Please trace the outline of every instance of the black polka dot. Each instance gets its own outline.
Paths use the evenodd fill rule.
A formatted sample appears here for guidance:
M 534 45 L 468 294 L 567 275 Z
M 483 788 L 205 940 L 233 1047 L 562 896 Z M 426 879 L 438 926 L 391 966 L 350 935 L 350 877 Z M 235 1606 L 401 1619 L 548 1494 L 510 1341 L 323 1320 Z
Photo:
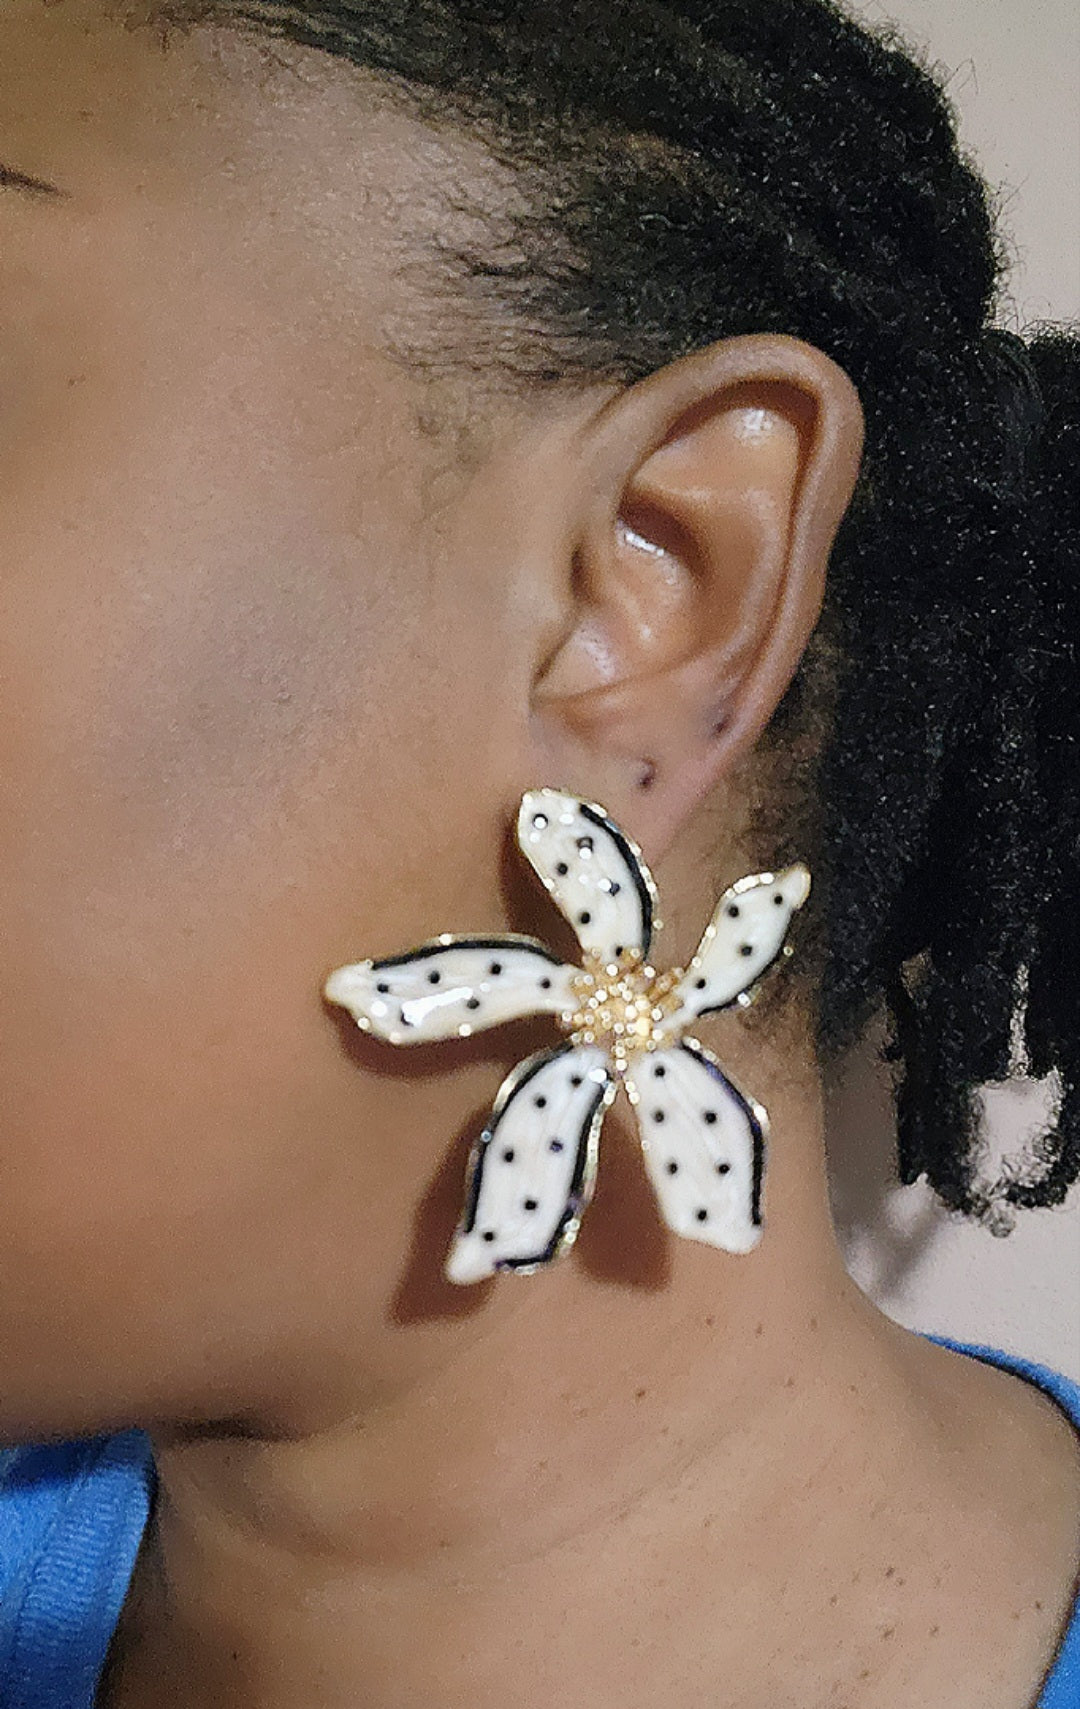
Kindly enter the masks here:
M 700 977 L 695 980 L 695 988 L 699 989 L 703 989 L 707 986 L 707 981 L 704 977 Z
M 549 1141 L 549 1150 L 556 1153 L 564 1150 L 564 1142 L 560 1139 L 555 1138 Z
M 708 1212 L 706 1208 L 699 1208 L 696 1213 L 697 1220 L 700 1222 L 707 1220 Z
M 775 905 L 782 905 L 784 901 L 783 893 L 776 893 L 773 899 Z
M 620 945 L 616 945 L 613 952 L 616 957 L 620 956 L 623 952 L 624 946 Z
M 729 917 L 736 918 L 740 917 L 740 907 L 736 904 L 730 904 L 727 909 L 727 913 Z
M 749 944 L 744 944 L 740 946 L 739 954 L 745 957 L 753 954 L 753 946 Z
M 621 891 L 621 884 L 616 881 L 609 881 L 607 888 L 610 895 L 618 895 Z
M 541 1094 L 535 1097 L 534 1100 L 535 1107 L 540 1108 L 546 1107 L 547 1099 L 545 1095 Z
M 665 1118 L 665 1110 L 657 1108 L 652 1112 L 654 1121 L 658 1123 L 663 1122 Z
M 664 1078 L 666 1074 L 666 1068 L 664 1064 L 659 1064 L 654 1067 L 654 1078 Z
M 583 851 L 587 850 L 592 851 L 594 847 L 594 839 L 590 836 L 587 835 L 577 838 L 577 848 Z
M 379 993 L 386 994 L 390 992 L 390 985 L 384 982 L 378 983 L 376 988 Z
M 730 1172 L 731 1166 L 729 1162 L 721 1162 L 716 1165 L 716 1172 L 721 1175 L 724 1175 Z
M 535 813 L 532 818 L 532 822 L 533 826 L 541 829 L 546 827 L 548 823 L 547 816 L 542 813 Z
M 484 1231 L 482 1236 L 483 1240 L 489 1242 L 495 1240 L 495 1231 L 488 1230 Z
M 471 1010 L 477 1010 L 480 1006 L 480 999 L 474 996 L 468 999 L 466 1003 L 466 1007 Z
M 584 924 L 589 924 L 591 921 L 591 914 L 587 911 L 583 911 L 578 917 L 579 923 Z
M 573 1074 L 570 1079 L 570 1083 L 572 1087 L 577 1087 L 582 1084 L 583 1078 L 580 1074 Z
M 513 1162 L 515 1157 L 515 1152 L 513 1148 L 508 1148 L 503 1151 L 502 1156 L 503 1161 L 508 1162 Z
M 710 1125 L 715 1124 L 718 1118 L 715 1110 L 710 1109 L 703 1112 L 703 1118 L 706 1123 Z
M 524 1209 L 530 1211 L 537 1209 L 538 1201 L 533 1198 L 528 1198 L 523 1201 Z
M 441 975 L 439 971 L 433 970 L 427 975 L 429 983 L 435 985 L 440 983 Z
M 551 987 L 552 981 L 550 977 L 545 976 L 540 979 L 539 983 L 541 988 L 548 989 Z
M 678 1162 L 672 1159 L 667 1162 L 666 1167 L 668 1173 L 672 1175 L 678 1172 L 679 1166 Z
M 555 870 L 558 875 L 563 876 L 568 874 L 569 868 L 566 862 L 561 861 L 557 863 Z
M 490 976 L 496 976 L 500 975 L 503 969 L 502 964 L 496 961 L 491 963 L 489 970 Z

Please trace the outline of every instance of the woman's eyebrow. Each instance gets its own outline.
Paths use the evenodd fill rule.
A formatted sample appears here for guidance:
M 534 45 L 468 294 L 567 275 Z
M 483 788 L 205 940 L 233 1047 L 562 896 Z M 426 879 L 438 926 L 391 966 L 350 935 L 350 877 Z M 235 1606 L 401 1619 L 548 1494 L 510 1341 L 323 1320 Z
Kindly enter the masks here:
M 33 195 L 69 197 L 71 193 L 56 184 L 34 177 L 0 163 L 0 188 L 9 187 Z

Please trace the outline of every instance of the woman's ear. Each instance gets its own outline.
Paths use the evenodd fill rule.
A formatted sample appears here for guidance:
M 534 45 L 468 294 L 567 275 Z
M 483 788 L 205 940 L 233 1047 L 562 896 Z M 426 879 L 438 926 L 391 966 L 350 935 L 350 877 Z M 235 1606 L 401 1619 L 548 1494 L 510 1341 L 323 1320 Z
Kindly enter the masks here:
M 604 805 L 618 815 L 645 767 L 653 769 L 648 803 L 633 808 L 634 823 L 647 822 L 654 853 L 765 728 L 796 670 L 821 608 L 829 552 L 856 482 L 863 440 L 862 411 L 852 382 L 828 356 L 801 341 L 781 335 L 750 335 L 720 342 L 675 362 L 609 399 L 588 425 L 582 450 L 581 518 L 569 573 L 567 630 L 534 684 L 533 712 L 543 732 L 546 764 L 555 778 L 604 780 Z

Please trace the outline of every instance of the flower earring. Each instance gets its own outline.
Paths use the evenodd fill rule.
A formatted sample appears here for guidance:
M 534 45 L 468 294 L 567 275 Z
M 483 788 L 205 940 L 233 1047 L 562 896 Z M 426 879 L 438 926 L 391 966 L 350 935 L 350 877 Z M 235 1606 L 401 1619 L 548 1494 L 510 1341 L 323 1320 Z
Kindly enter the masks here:
M 637 1117 L 645 1165 L 664 1220 L 673 1232 L 739 1254 L 758 1244 L 768 1120 L 764 1107 L 738 1089 L 714 1056 L 685 1030 L 701 1014 L 751 1003 L 758 980 L 791 947 L 784 942 L 792 916 L 809 895 L 810 874 L 803 864 L 741 878 L 722 894 L 689 966 L 658 973 L 647 960 L 656 918 L 657 890 L 639 849 L 600 807 L 558 790 L 543 787 L 524 794 L 517 817 L 517 845 L 574 929 L 582 948 L 582 966 L 565 965 L 538 939 L 519 934 L 488 936 L 443 934 L 397 956 L 339 967 L 325 980 L 324 995 L 347 1009 L 362 1030 L 398 1046 L 464 1036 L 528 1014 L 550 1013 L 566 1038 L 520 1062 L 506 1077 L 468 1161 L 463 1210 L 444 1268 L 449 1280 L 465 1285 L 509 1269 L 530 1274 L 572 1246 L 596 1184 L 600 1125 L 622 1079 Z

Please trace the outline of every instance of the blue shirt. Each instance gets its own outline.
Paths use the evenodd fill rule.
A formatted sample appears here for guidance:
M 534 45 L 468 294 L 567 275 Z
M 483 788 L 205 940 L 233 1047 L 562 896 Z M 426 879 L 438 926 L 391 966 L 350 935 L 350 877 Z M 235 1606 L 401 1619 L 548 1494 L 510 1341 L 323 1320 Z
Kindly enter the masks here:
M 110 1641 L 126 1596 L 141 1539 L 150 1514 L 157 1481 L 148 1435 L 133 1428 L 122 1433 L 0 1451 L 0 1703 L 4 1709 L 91 1709 Z M 931 1336 L 944 1345 L 1015 1372 L 1055 1398 L 1080 1432 L 1080 1384 L 1030 1361 L 988 1348 Z M 1080 1596 L 1049 1676 L 1044 1683 L 1037 1709 L 1080 1709 Z

